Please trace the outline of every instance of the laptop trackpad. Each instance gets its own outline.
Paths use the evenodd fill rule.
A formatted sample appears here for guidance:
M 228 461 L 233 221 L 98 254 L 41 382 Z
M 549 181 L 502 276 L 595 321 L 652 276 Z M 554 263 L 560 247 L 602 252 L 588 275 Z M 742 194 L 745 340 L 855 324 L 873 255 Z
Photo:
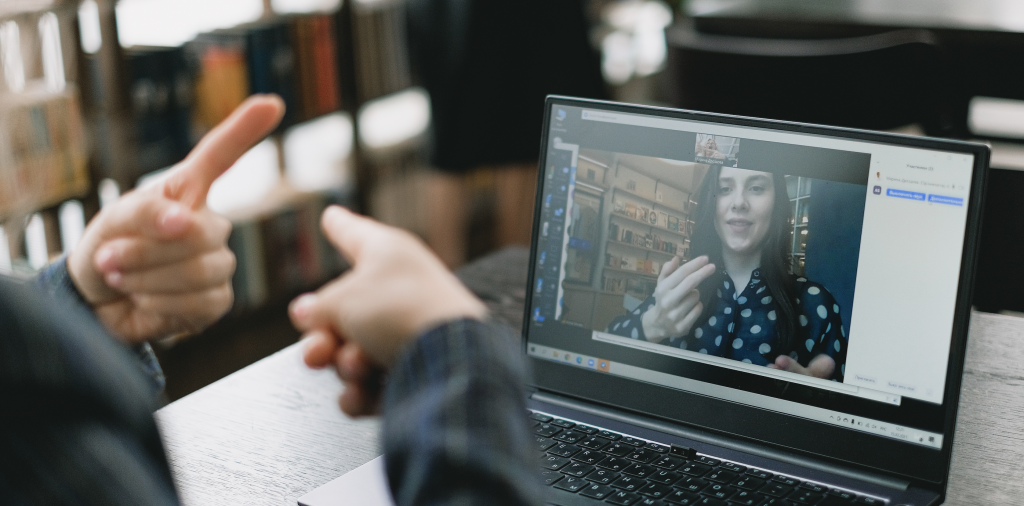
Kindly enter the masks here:
M 387 481 L 383 456 L 379 456 L 367 463 L 321 486 L 298 499 L 299 506 L 336 506 L 357 504 L 363 506 L 394 506 Z

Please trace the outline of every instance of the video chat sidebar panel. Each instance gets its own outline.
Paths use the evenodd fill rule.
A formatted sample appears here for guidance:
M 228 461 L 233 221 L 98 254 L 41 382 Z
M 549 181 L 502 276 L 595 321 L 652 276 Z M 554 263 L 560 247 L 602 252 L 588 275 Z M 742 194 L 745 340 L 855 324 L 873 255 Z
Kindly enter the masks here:
M 570 191 L 576 170 L 573 166 L 573 150 L 550 149 L 546 165 L 541 208 L 541 220 L 539 233 L 536 271 L 531 318 L 538 323 L 556 321 L 560 294 L 559 290 L 564 236 L 563 232 L 570 201 Z

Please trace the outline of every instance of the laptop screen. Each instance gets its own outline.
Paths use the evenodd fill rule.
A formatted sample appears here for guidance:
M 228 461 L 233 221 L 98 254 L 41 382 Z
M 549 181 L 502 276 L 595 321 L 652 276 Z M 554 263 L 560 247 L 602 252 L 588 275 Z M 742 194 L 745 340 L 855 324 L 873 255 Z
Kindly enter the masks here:
M 943 446 L 943 403 L 975 156 L 823 136 L 554 104 L 548 132 L 526 349 L 532 357 L 739 403 L 935 449 Z

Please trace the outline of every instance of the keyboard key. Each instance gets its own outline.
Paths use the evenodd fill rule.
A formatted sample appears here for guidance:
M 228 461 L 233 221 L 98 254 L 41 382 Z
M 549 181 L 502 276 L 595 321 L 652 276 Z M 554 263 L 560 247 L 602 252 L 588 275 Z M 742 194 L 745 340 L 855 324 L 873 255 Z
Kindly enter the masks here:
M 568 444 L 564 443 L 560 443 L 549 449 L 547 453 L 557 455 L 563 457 L 570 457 L 581 451 L 581 449 L 573 445 Z
M 718 483 L 712 483 L 700 492 L 703 495 L 709 496 L 724 500 L 729 498 L 734 495 L 737 491 L 731 487 Z
M 618 434 L 605 430 L 600 430 L 597 435 L 600 437 L 614 441 L 616 441 L 622 438 L 622 436 Z
M 628 455 L 634 451 L 633 447 L 619 443 L 614 443 L 609 445 L 602 450 L 604 452 L 617 457 L 624 457 Z
M 584 450 L 572 457 L 573 460 L 590 465 L 595 465 L 605 459 L 608 456 L 592 450 Z
M 737 473 L 741 473 L 746 472 L 747 468 L 734 463 L 728 462 L 723 462 L 720 466 L 720 468 Z
M 635 491 L 647 485 L 646 481 L 641 479 L 629 476 L 622 476 L 611 484 L 612 487 L 628 491 Z
M 580 495 L 600 500 L 604 499 L 614 492 L 613 488 L 606 485 L 592 483 L 580 491 Z
M 641 478 L 645 478 L 650 475 L 657 471 L 651 466 L 643 464 L 635 463 L 621 470 L 622 473 L 627 474 Z
M 668 446 L 659 444 L 657 443 L 649 442 L 642 448 L 664 454 L 668 453 L 670 448 Z
M 605 469 L 598 469 L 586 476 L 586 480 L 600 484 L 609 484 L 615 480 L 620 476 L 619 474 Z
M 570 476 L 554 484 L 554 487 L 559 489 L 566 490 L 570 492 L 576 492 L 591 484 L 582 479 Z
M 542 469 L 540 473 L 541 478 L 544 484 L 549 486 L 553 484 L 563 478 L 562 474 L 552 470 Z
M 598 463 L 597 465 L 606 469 L 613 471 L 618 472 L 627 467 L 633 464 L 633 463 L 623 458 L 615 457 L 610 457 Z
M 642 497 L 637 494 L 622 490 L 618 490 L 607 497 L 606 502 L 619 506 L 630 506 L 637 502 Z
M 824 496 L 824 494 L 803 489 L 797 489 L 786 498 L 792 501 L 801 504 L 814 504 L 821 500 Z
M 693 460 L 695 461 L 713 467 L 720 465 L 722 461 L 705 456 L 700 456 Z
M 802 483 L 797 479 L 779 475 L 771 479 L 774 482 L 780 483 L 787 486 L 794 487 Z
M 727 504 L 725 500 L 720 499 L 712 497 L 703 497 L 700 501 L 695 504 L 702 506 L 726 506 Z
M 860 504 L 876 506 L 877 505 L 885 505 L 883 500 L 870 497 L 860 497 L 856 500 L 856 504 Z
M 553 418 L 549 416 L 539 413 L 531 413 L 530 416 L 532 419 L 542 423 L 546 423 L 551 422 Z
M 594 470 L 594 466 L 592 466 L 578 462 L 573 462 L 561 469 L 561 473 L 577 477 L 583 477 L 585 476 Z
M 669 456 L 664 456 L 656 460 L 651 464 L 655 466 L 666 469 L 671 470 L 675 469 L 685 462 L 681 459 Z
M 559 427 L 565 428 L 567 429 L 572 428 L 576 425 L 575 423 L 560 419 L 554 419 L 548 423 L 550 423 Z
M 666 503 L 658 499 L 647 497 L 642 497 L 640 501 L 634 505 L 637 506 L 665 506 Z
M 738 477 L 737 473 L 720 469 L 717 469 L 707 475 L 703 478 L 713 481 L 721 483 L 728 483 L 732 481 Z
M 541 460 L 541 467 L 545 469 L 556 470 L 560 469 L 569 463 L 569 459 L 552 455 L 545 455 Z
M 681 474 L 666 470 L 656 470 L 655 472 L 646 477 L 648 480 L 667 485 L 674 483 L 682 478 Z
M 658 483 L 649 483 L 638 491 L 638 493 L 647 497 L 659 499 L 668 496 L 672 491 L 672 487 Z
M 559 433 L 563 430 L 556 426 L 546 423 L 542 423 L 534 429 L 534 433 L 544 437 L 549 437 Z
M 835 496 L 840 498 L 851 502 L 856 500 L 857 496 L 855 493 L 841 490 L 837 489 L 833 489 L 826 493 L 830 496 Z
M 809 490 L 817 493 L 824 494 L 828 492 L 828 488 L 825 486 L 808 482 L 805 482 L 797 488 Z
M 671 455 L 681 458 L 685 460 L 692 460 L 697 458 L 696 450 L 682 445 L 672 444 L 670 451 Z
M 729 498 L 729 502 L 737 505 L 738 506 L 757 506 L 764 500 L 764 496 L 748 490 L 741 490 L 731 497 Z
M 819 503 L 819 506 L 853 506 L 854 502 L 853 501 L 856 496 L 852 496 L 852 498 L 843 498 L 838 496 L 832 495 L 826 495 L 824 499 Z
M 767 497 L 765 502 L 760 506 L 801 506 L 786 499 L 780 498 L 771 497 Z
M 774 497 L 780 498 L 785 496 L 792 492 L 793 487 L 787 486 L 781 483 L 774 482 L 770 482 L 759 489 L 760 493 Z
M 690 462 L 685 464 L 678 468 L 680 472 L 694 476 L 702 476 L 707 473 L 712 469 L 711 466 L 703 464 Z
M 674 488 L 680 488 L 687 491 L 694 492 L 698 492 L 706 487 L 709 482 L 695 477 L 688 477 L 674 484 Z
M 582 425 L 578 425 L 573 429 L 584 434 L 591 435 L 596 435 L 600 430 L 593 427 Z
M 752 477 L 748 475 L 742 475 L 731 483 L 735 487 L 746 490 L 756 490 L 763 486 L 767 481 Z
M 582 439 L 587 436 L 583 434 L 572 430 L 567 430 L 555 436 L 554 435 L 554 439 L 560 441 L 571 444 L 574 444 Z
M 553 439 L 541 436 L 535 436 L 535 448 L 542 452 L 555 445 L 557 443 Z
M 697 504 L 701 499 L 701 497 L 695 493 L 682 490 L 675 490 L 665 497 L 665 500 L 670 503 L 683 506 L 691 506 Z
M 773 478 L 773 474 L 766 471 L 755 469 L 748 469 L 745 474 L 759 479 L 766 480 Z
M 646 463 L 650 462 L 661 455 L 649 450 L 639 449 L 629 454 L 626 458 L 632 460 L 642 463 Z
M 647 441 L 640 440 L 640 439 L 628 436 L 624 436 L 621 442 L 635 447 L 640 447 L 645 445 Z
M 577 444 L 582 447 L 594 450 L 599 450 L 609 444 L 608 441 L 595 436 L 590 436 L 579 441 Z M 578 431 L 578 426 L 577 429 L 573 429 Z

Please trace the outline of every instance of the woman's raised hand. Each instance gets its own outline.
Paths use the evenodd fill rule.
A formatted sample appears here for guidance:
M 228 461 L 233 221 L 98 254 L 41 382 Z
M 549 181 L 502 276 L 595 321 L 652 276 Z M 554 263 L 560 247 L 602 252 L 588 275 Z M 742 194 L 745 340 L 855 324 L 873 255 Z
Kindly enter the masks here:
M 681 265 L 679 257 L 675 257 L 663 266 L 654 293 L 655 304 L 644 313 L 641 320 L 646 337 L 650 342 L 659 342 L 667 338 L 681 336 L 688 334 L 702 312 L 703 307 L 697 287 L 715 272 L 716 268 L 714 264 L 710 264 L 708 257 L 702 256 Z

